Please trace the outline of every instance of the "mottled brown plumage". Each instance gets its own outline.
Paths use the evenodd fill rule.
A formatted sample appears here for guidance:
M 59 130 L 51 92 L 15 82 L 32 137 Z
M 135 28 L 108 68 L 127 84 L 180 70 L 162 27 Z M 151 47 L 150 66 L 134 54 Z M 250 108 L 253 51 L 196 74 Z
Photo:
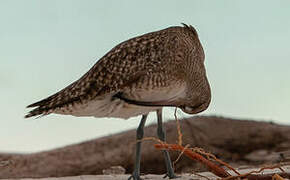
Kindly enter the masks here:
M 118 104 L 122 104 L 122 108 L 129 107 L 135 109 L 133 104 L 128 101 L 137 102 L 141 102 L 145 106 L 154 106 L 155 108 L 147 108 L 146 111 L 131 115 L 137 115 L 160 108 L 160 106 L 176 106 L 181 108 L 188 113 L 196 113 L 206 109 L 210 101 L 210 90 L 205 71 L 204 64 L 204 53 L 197 34 L 196 30 L 191 26 L 184 25 L 184 27 L 172 27 L 133 38 L 119 44 L 111 50 L 104 56 L 81 78 L 59 92 L 45 99 L 30 105 L 27 107 L 36 107 L 25 116 L 26 118 L 38 115 L 44 115 L 52 113 L 79 115 L 73 113 L 77 107 L 84 108 L 90 105 L 89 102 L 97 100 L 101 101 L 106 99 L 106 103 L 113 101 Z M 183 88 L 182 92 L 173 92 L 172 95 L 177 97 L 168 97 L 166 96 L 172 89 Z M 106 116 L 110 117 L 110 113 L 106 113 L 94 114 L 90 112 L 88 116 L 92 115 L 98 117 Z M 151 95 L 145 91 L 157 94 L 159 98 L 150 99 Z M 130 113 L 123 118 L 129 118 Z M 80 117 L 87 115 L 80 113 Z M 111 117 L 119 117 L 115 115 Z M 165 94 L 164 98 L 161 97 Z
M 200 43 L 196 30 L 191 26 L 184 25 L 184 27 L 172 27 L 133 38 L 119 44 L 110 51 L 103 57 L 81 78 L 59 92 L 45 99 L 28 106 L 29 107 L 36 107 L 26 115 L 26 118 L 39 115 L 46 115 L 52 113 L 80 116 L 111 117 L 127 118 L 138 115 L 143 115 L 137 130 L 136 157 L 134 171 L 132 175 L 128 179 L 140 180 L 141 140 L 144 134 L 143 129 L 149 112 L 156 111 L 158 124 L 157 133 L 160 140 L 165 142 L 165 134 L 162 125 L 162 106 L 173 106 L 181 108 L 184 112 L 192 114 L 200 112 L 206 109 L 210 102 L 211 97 L 210 88 L 206 75 L 204 64 L 204 52 Z M 163 151 L 167 170 L 167 175 L 170 179 L 178 177 L 174 173 L 169 154 L 166 150 Z

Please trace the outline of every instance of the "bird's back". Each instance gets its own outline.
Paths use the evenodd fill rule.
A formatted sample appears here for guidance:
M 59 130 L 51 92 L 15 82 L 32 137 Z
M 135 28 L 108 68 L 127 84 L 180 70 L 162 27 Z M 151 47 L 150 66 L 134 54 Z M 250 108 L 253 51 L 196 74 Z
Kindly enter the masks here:
M 183 48 L 187 49 L 187 45 L 183 39 L 186 38 L 188 33 L 196 33 L 194 29 L 189 25 L 184 27 L 172 27 L 133 38 L 119 44 L 111 50 L 104 56 L 84 75 L 78 80 L 62 90 L 47 98 L 28 106 L 28 107 L 36 107 L 24 117 L 30 117 L 38 115 L 45 115 L 50 113 L 69 114 L 77 116 L 116 117 L 121 117 L 126 118 L 154 110 L 161 107 L 138 107 L 135 105 L 131 105 L 116 96 L 121 93 L 124 98 L 132 99 L 136 101 L 143 101 L 147 102 L 154 101 L 175 101 L 180 96 L 184 96 L 186 83 L 183 77 L 184 71 L 177 67 L 185 63 L 177 60 L 180 55 L 179 51 Z

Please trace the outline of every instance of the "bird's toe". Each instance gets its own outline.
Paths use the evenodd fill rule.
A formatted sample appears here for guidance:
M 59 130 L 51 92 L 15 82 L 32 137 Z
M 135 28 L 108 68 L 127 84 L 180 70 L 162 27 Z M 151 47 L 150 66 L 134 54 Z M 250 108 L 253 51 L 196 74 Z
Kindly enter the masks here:
M 178 176 L 174 174 L 169 175 L 168 173 L 166 174 L 165 174 L 163 178 L 167 178 L 168 177 L 170 179 L 174 179 L 181 178 L 181 176 Z

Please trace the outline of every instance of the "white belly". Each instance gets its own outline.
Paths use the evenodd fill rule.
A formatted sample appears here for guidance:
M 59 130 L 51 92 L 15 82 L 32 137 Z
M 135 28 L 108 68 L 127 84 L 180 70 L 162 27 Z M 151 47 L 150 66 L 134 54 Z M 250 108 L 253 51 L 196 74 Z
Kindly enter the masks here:
M 106 117 L 111 117 L 122 118 L 127 119 L 131 117 L 140 115 L 147 114 L 152 111 L 163 108 L 159 106 L 141 106 L 129 104 L 117 98 L 112 100 L 113 94 L 108 94 L 93 100 L 87 101 L 83 103 L 76 103 L 75 105 L 71 105 L 64 107 L 58 109 L 54 111 L 54 113 L 70 115 L 77 116 L 83 116 Z M 124 94 L 126 98 L 133 100 L 147 102 L 164 101 L 165 105 L 173 102 L 185 96 L 185 85 L 182 83 L 175 83 L 172 87 L 168 86 L 169 87 L 155 88 L 149 88 L 149 90 L 141 89 L 136 89 L 133 91 L 128 91 Z
M 82 104 L 75 104 L 74 106 L 70 106 L 63 108 L 57 109 L 54 113 L 60 114 L 71 115 L 80 117 L 81 116 L 105 117 L 112 117 L 128 119 L 129 118 L 135 116 L 146 114 L 152 111 L 162 108 L 163 107 L 150 107 L 138 106 L 125 103 L 125 102 L 118 99 L 111 100 L 111 96 L 104 97 L 106 98 L 93 100 Z

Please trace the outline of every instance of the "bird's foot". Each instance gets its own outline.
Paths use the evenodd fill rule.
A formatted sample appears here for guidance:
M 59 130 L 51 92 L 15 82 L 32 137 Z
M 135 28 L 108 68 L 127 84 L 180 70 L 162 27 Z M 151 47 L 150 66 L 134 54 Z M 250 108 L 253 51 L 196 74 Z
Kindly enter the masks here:
M 182 177 L 180 176 L 176 176 L 174 173 L 169 175 L 170 174 L 166 173 L 163 178 L 167 178 L 168 177 L 170 179 L 174 179 Z
M 139 174 L 134 173 L 127 179 L 130 180 L 142 180 Z

